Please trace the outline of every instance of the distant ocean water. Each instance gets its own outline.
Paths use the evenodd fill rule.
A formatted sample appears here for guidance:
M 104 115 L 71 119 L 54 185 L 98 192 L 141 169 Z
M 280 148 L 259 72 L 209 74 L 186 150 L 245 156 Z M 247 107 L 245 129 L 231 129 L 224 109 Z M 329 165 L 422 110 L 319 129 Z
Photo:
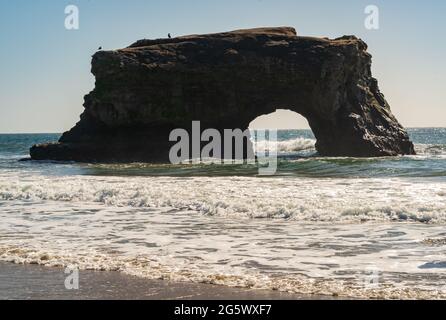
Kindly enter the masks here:
M 383 158 L 319 158 L 314 148 L 315 139 L 310 130 L 287 130 L 279 132 L 277 147 L 280 157 L 277 175 L 269 177 L 259 177 L 257 167 L 250 165 L 212 165 L 86 164 L 47 162 L 20 162 L 32 144 L 58 140 L 59 135 L 0 135 L 0 260 L 55 265 L 77 264 L 82 269 L 116 270 L 144 277 L 280 290 L 300 293 L 333 294 L 361 297 L 446 298 L 446 128 L 409 129 L 418 155 Z

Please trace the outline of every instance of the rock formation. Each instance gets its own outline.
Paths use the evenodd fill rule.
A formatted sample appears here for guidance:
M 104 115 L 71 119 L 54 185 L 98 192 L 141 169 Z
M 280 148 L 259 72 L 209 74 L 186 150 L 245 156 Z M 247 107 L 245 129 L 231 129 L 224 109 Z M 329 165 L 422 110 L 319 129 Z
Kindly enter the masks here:
M 283 27 L 243 30 L 214 34 L 185 36 L 171 39 L 141 40 L 124 49 L 113 51 L 99 51 L 92 58 L 92 72 L 96 78 L 96 88 L 85 97 L 85 110 L 76 126 L 62 136 L 58 143 L 33 146 L 30 151 L 32 159 L 70 160 L 92 162 L 167 162 L 170 148 L 175 142 L 168 142 L 171 129 L 180 128 L 189 129 L 193 120 L 201 120 L 201 128 L 232 129 L 238 128 L 245 130 L 256 117 L 273 112 L 277 109 L 289 109 L 306 117 L 317 140 L 316 149 L 321 156 L 349 156 L 366 157 L 414 154 L 414 149 L 406 131 L 397 121 L 371 73 L 371 57 L 364 42 L 352 35 L 334 39 L 297 36 L 294 28 Z

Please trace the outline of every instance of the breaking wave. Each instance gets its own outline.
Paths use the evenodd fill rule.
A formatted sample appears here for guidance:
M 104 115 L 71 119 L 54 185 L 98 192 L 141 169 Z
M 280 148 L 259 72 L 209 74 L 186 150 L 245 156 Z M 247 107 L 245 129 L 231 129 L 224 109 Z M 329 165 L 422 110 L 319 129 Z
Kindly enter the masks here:
M 266 140 L 254 142 L 254 148 L 256 152 L 263 152 L 265 151 L 281 153 L 290 153 L 309 150 L 315 150 L 315 146 L 316 140 L 312 139 L 302 138 L 296 138 L 291 140 L 279 141 L 264 141 Z
M 169 177 L 135 177 L 131 178 L 79 176 L 75 178 L 59 177 L 30 179 L 4 180 L 0 183 L 0 201 L 26 201 L 30 202 L 49 201 L 81 202 L 100 203 L 108 206 L 146 208 L 169 208 L 177 210 L 190 210 L 204 215 L 231 216 L 239 218 L 258 218 L 287 219 L 307 221 L 332 221 L 353 222 L 376 221 L 411 221 L 435 223 L 446 222 L 446 185 L 441 183 L 407 183 L 403 180 L 392 179 L 347 179 L 340 181 L 329 179 L 319 179 L 301 178 L 297 184 L 293 179 L 281 178 L 217 177 L 210 178 L 206 177 L 173 178 Z
M 415 144 L 415 150 L 418 155 L 439 156 L 446 156 L 446 145 L 438 144 Z

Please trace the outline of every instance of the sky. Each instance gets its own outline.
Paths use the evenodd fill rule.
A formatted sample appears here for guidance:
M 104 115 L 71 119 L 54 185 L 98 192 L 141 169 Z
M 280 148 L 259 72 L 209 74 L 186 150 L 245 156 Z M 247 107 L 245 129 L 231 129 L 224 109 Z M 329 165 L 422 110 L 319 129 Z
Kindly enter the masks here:
M 413 0 L 345 0 L 331 1 L 313 0 L 309 1 L 291 0 L 191 0 L 185 1 L 113 0 L 0 0 L 0 133 L 62 132 L 69 129 L 77 122 L 82 111 L 83 96 L 94 88 L 94 78 L 90 72 L 91 55 L 101 46 L 106 50 L 118 49 L 129 45 L 138 39 L 166 37 L 168 32 L 174 36 L 225 31 L 236 29 L 266 26 L 294 26 L 300 35 L 336 37 L 353 34 L 365 40 L 373 57 L 373 74 L 379 81 L 381 90 L 392 107 L 393 112 L 405 127 L 446 127 L 446 115 L 445 82 L 443 77 L 446 73 L 446 1 L 438 0 L 417 1 Z M 256 120 L 257 126 L 262 127 L 267 123 L 279 128 L 306 127 L 306 121 L 302 117 L 281 111 L 269 118 Z M 76 5 L 79 10 L 79 30 L 66 30 L 65 25 L 65 8 L 69 5 Z M 365 27 L 364 21 L 368 15 L 363 12 L 368 5 L 376 5 L 379 9 L 379 30 L 370 30 Z

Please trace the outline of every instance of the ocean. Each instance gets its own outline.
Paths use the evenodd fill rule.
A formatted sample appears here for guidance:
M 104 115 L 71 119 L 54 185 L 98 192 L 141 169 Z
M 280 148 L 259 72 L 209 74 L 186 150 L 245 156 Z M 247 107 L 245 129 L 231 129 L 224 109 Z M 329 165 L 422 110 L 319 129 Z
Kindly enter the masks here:
M 240 164 L 228 165 L 203 164 L 163 165 L 137 164 L 92 164 L 22 161 L 32 144 L 58 140 L 60 134 L 40 134 L 0 135 L 0 261 L 55 266 L 75 265 L 82 270 L 114 270 L 144 278 L 285 291 L 295 293 L 365 298 L 446 298 L 446 128 L 408 129 L 418 155 L 381 158 L 323 158 L 316 155 L 314 138 L 310 130 L 285 130 L 279 132 L 277 147 L 280 156 L 277 174 L 270 176 L 259 176 L 257 166 Z

